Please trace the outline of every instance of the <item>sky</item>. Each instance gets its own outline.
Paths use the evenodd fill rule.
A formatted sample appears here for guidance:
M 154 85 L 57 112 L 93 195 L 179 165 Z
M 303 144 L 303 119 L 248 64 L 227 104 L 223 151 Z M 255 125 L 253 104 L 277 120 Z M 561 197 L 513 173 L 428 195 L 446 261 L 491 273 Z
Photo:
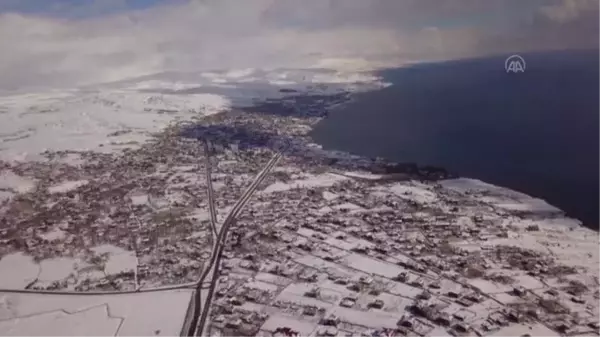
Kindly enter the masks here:
M 66 87 L 115 81 L 168 71 L 194 71 L 257 68 L 336 66 L 336 60 L 362 68 L 402 65 L 407 62 L 456 59 L 506 53 L 511 54 L 529 51 L 584 48 L 598 49 L 598 0 L 226 0 L 0 0 L 0 74 L 0 91 L 35 87 Z
M 26 14 L 34 14 L 68 18 L 88 18 L 98 16 L 109 15 L 132 10 L 137 10 L 154 7 L 155 6 L 168 3 L 174 1 L 156 0 L 120 0 L 116 1 L 112 0 L 94 1 L 84 0 L 4 0 L 0 2 L 0 12 L 16 12 Z

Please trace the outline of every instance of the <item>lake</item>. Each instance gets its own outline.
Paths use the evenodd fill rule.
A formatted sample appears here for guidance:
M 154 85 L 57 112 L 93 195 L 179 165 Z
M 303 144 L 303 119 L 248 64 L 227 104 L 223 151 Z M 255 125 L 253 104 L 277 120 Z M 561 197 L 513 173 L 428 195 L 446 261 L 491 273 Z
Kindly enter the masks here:
M 333 111 L 315 127 L 311 135 L 315 141 L 327 149 L 334 149 L 371 157 L 381 157 L 398 162 L 414 162 L 420 165 L 441 166 L 460 175 L 511 188 L 545 200 L 584 222 L 585 227 L 598 229 L 599 201 L 599 53 L 595 50 L 521 54 L 526 61 L 526 68 L 524 73 L 507 73 L 503 65 L 507 55 L 496 57 L 414 65 L 402 68 L 381 71 L 379 75 L 394 85 L 380 90 L 357 94 L 352 102 Z

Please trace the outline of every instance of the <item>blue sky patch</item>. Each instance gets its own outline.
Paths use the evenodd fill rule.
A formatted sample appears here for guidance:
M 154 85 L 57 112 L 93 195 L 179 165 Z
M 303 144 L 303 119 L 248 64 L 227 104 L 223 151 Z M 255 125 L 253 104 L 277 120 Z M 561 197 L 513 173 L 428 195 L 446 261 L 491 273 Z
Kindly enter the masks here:
M 12 12 L 16 13 L 46 15 L 71 18 L 81 18 L 99 16 L 113 14 L 125 11 L 143 9 L 165 4 L 171 4 L 181 2 L 177 0 L 0 0 L 0 13 Z

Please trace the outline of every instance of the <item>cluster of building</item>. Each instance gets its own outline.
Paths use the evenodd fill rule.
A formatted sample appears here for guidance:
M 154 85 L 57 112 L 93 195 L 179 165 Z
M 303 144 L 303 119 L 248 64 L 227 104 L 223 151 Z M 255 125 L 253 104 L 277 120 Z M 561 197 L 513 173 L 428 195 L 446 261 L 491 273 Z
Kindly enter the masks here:
M 66 255 L 100 267 L 103 275 L 87 278 L 80 269 L 81 281 L 67 283 L 67 278 L 31 288 L 90 290 L 122 290 L 197 281 L 213 246 L 205 180 L 205 153 L 198 139 L 210 142 L 212 175 L 220 221 L 274 152 L 285 147 L 285 154 L 239 216 L 227 239 L 216 297 L 211 305 L 209 334 L 258 336 L 431 335 L 543 334 L 598 334 L 598 293 L 597 256 L 598 235 L 577 227 L 547 225 L 555 221 L 570 221 L 558 213 L 548 214 L 509 209 L 494 202 L 487 191 L 457 189 L 437 179 L 449 177 L 443 170 L 387 163 L 378 160 L 325 151 L 310 142 L 307 133 L 324 113 L 323 102 L 299 96 L 284 104 L 303 108 L 293 113 L 281 113 L 271 101 L 259 112 L 234 111 L 212 116 L 195 125 L 183 124 L 170 128 L 150 143 L 119 154 L 77 153 L 51 153 L 46 163 L 2 163 L 2 170 L 35 180 L 35 188 L 7 199 L 1 206 L 3 215 L 0 221 L 0 257 L 22 250 L 41 261 Z M 93 247 L 111 244 L 124 250 L 121 256 L 134 256 L 135 266 L 108 272 L 111 256 L 93 251 Z M 75 154 L 82 161 L 76 165 L 60 159 Z M 63 234 L 48 238 L 49 233 L 58 230 Z
M 267 321 L 270 314 L 288 325 L 290 316 L 297 320 L 292 323 L 303 327 L 303 322 L 314 322 L 312 333 L 319 335 L 358 334 L 371 333 L 377 327 L 355 324 L 351 318 L 335 318 L 336 308 L 348 308 L 365 315 L 394 312 L 390 317 L 399 317 L 393 332 L 400 335 L 420 334 L 425 336 L 440 326 L 453 335 L 486 335 L 512 325 L 527 325 L 540 324 L 557 333 L 589 333 L 597 331 L 597 306 L 598 288 L 592 289 L 576 280 L 578 272 L 556 263 L 549 257 L 527 249 L 499 246 L 474 258 L 461 249 L 437 249 L 440 245 L 432 245 L 429 251 L 415 251 L 410 247 L 422 243 L 418 236 L 427 237 L 426 232 L 417 231 L 418 237 L 409 246 L 404 239 L 395 239 L 396 233 L 376 233 L 366 228 L 362 231 L 345 231 L 345 223 L 363 221 L 340 213 L 344 221 L 323 224 L 307 222 L 300 226 L 289 224 L 271 227 L 257 226 L 252 236 L 245 236 L 244 241 L 230 244 L 227 262 L 222 268 L 223 282 L 218 294 L 220 298 L 215 304 L 214 316 L 221 323 L 212 326 L 226 334 L 247 334 L 249 328 L 254 334 L 266 325 L 265 333 L 274 324 Z M 388 275 L 388 271 L 373 272 L 370 268 L 358 269 L 362 276 L 352 277 L 355 266 L 347 258 L 356 256 L 367 257 L 374 264 L 388 264 L 389 269 L 402 269 L 396 276 Z M 501 268 L 504 261 L 513 259 L 526 267 L 533 259 L 538 267 L 532 273 L 530 268 Z M 537 280 L 540 287 L 520 283 L 514 279 L 525 276 Z M 347 268 L 347 277 L 335 274 L 336 267 L 323 268 L 321 263 L 328 266 L 338 264 L 342 270 Z M 571 275 L 576 277 L 551 287 L 544 281 L 566 278 Z M 409 300 L 394 308 L 395 301 L 386 302 L 390 297 Z M 497 293 L 488 293 L 486 287 L 496 286 L 505 288 Z M 297 260 L 305 260 L 307 255 L 314 257 L 312 265 L 304 265 Z M 306 291 L 297 293 L 288 289 L 306 284 Z M 394 284 L 403 284 L 405 292 L 393 293 Z M 486 261 L 487 265 L 474 271 L 477 261 Z M 242 317 L 255 317 L 255 322 L 243 322 Z M 241 223 L 237 231 L 243 231 L 250 223 Z M 257 253 L 248 253 L 252 246 Z M 237 323 L 228 325 L 229 319 Z M 347 249 L 339 249 L 344 245 L 348 245 Z
M 289 154 L 281 163 L 241 215 L 228 240 L 217 300 L 213 303 L 211 333 L 229 335 L 395 335 L 430 334 L 481 335 L 506 332 L 515 327 L 524 335 L 532 332 L 546 334 L 598 334 L 598 282 L 593 269 L 567 263 L 556 255 L 528 245 L 527 240 L 553 235 L 545 224 L 547 214 L 507 210 L 484 200 L 485 192 L 470 191 L 459 193 L 414 171 L 410 171 L 410 179 L 385 179 L 390 175 L 376 176 L 369 174 L 345 176 L 348 166 L 330 165 L 327 160 L 312 161 L 309 166 L 296 165 L 300 158 L 312 158 L 317 148 L 305 147 L 304 155 Z M 244 165 L 238 149 L 225 146 L 215 155 L 222 161 L 237 161 L 236 170 Z M 556 232 L 565 237 L 584 228 L 557 228 Z M 362 170 L 377 161 L 359 161 L 349 169 Z M 216 173 L 232 174 L 231 166 L 220 166 Z M 325 176 L 329 174 L 344 177 L 332 183 Z M 592 231 L 587 238 L 589 244 L 598 238 Z M 548 218 L 565 218 L 559 213 L 551 213 Z M 597 259 L 595 254 L 588 263 L 592 266 Z M 585 283 L 578 280 L 585 274 Z

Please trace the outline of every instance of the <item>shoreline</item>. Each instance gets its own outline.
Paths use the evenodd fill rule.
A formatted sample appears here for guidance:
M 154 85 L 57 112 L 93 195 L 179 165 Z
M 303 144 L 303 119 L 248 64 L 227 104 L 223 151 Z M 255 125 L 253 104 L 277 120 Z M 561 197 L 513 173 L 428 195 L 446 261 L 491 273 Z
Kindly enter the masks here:
M 17 186 L 3 190 L 21 202 L 33 202 L 30 207 L 38 208 L 44 214 L 52 214 L 54 206 L 44 206 L 44 199 L 52 200 L 50 204 L 63 203 L 63 207 L 80 207 L 79 215 L 62 214 L 80 223 L 88 221 L 88 207 L 81 200 L 69 201 L 76 195 L 107 193 L 105 197 L 93 197 L 96 207 L 121 208 L 110 192 L 132 200 L 133 205 L 116 213 L 117 218 L 128 223 L 127 214 L 133 212 L 137 218 L 145 218 L 167 206 L 171 210 L 169 198 L 158 186 L 166 190 L 173 184 L 168 177 L 183 175 L 184 189 L 179 188 L 176 204 L 183 204 L 182 212 L 188 214 L 191 210 L 189 204 L 204 194 L 202 183 L 192 176 L 200 174 L 196 157 L 201 156 L 196 139 L 208 136 L 218 152 L 239 160 L 260 163 L 264 160 L 263 156 L 274 149 L 280 141 L 291 143 L 292 148 L 286 155 L 290 165 L 310 176 L 327 172 L 360 181 L 368 186 L 387 185 L 400 182 L 438 185 L 448 181 L 473 181 L 479 188 L 503 191 L 499 194 L 514 195 L 506 200 L 507 204 L 523 202 L 542 205 L 507 210 L 511 215 L 525 219 L 550 216 L 557 219 L 565 218 L 563 212 L 536 198 L 477 180 L 453 176 L 441 168 L 421 167 L 415 164 L 402 164 L 357 156 L 337 151 L 325 151 L 308 136 L 313 126 L 326 116 L 310 116 L 306 118 L 291 116 L 262 115 L 243 109 L 220 111 L 197 120 L 174 121 L 136 148 L 107 153 L 69 151 L 44 154 L 49 160 L 42 162 L 3 163 L 2 172 L 11 172 L 17 176 L 7 179 L 17 179 L 36 178 L 20 193 Z M 58 231 L 57 240 L 64 240 L 73 227 L 50 219 L 48 225 L 35 225 L 32 239 L 14 241 L 14 236 L 22 230 L 14 227 L 10 233 L 5 230 L 1 231 L 0 239 L 11 245 L 17 244 L 35 252 L 37 245 L 45 246 L 54 240 L 38 239 L 43 231 Z M 131 254 L 132 243 L 114 240 L 125 236 L 116 227 L 108 230 L 111 240 L 99 240 L 99 244 L 116 244 L 121 250 L 115 256 Z M 306 108 L 315 103 L 321 113 L 328 113 L 322 94 L 312 97 L 301 95 L 286 101 L 301 99 Z M 91 242 L 74 244 L 75 249 L 66 255 L 86 261 L 95 256 L 88 253 L 81 255 L 77 246 L 90 248 Z M 14 208 L 14 202 L 4 201 L 0 209 L 16 215 L 23 211 Z M 74 166 L 59 160 L 74 154 L 81 155 L 81 161 Z M 185 227 L 194 226 L 188 215 L 172 218 Z M 227 189 L 236 173 L 225 174 L 219 184 Z M 241 177 L 254 169 L 229 167 Z M 32 255 L 39 260 L 47 260 L 47 252 Z M 46 174 L 58 169 L 58 176 L 49 178 Z M 233 120 L 237 127 L 229 127 L 228 120 Z M 187 187 L 192 181 L 195 186 L 193 192 Z M 335 95 L 331 104 L 340 104 Z M 245 143 L 237 137 L 250 137 Z M 99 206 L 105 201 L 114 206 Z M 107 221 L 95 215 L 96 221 Z M 233 185 L 234 194 L 240 188 Z M 243 185 L 243 179 L 234 183 Z M 130 262 L 121 267 L 127 269 Z M 63 256 L 55 253 L 48 256 Z M 7 241 L 6 235 L 13 237 Z M 123 289 L 131 289 L 130 284 Z M 537 214 L 541 208 L 544 213 Z
M 454 171 L 462 176 L 475 178 L 522 192 L 546 200 L 582 221 L 586 227 L 598 231 L 598 163 L 597 158 L 598 108 L 597 51 L 584 51 L 575 55 L 562 52 L 551 52 L 522 55 L 537 66 L 521 76 L 508 76 L 502 69 L 503 57 L 497 56 L 451 62 L 442 62 L 382 70 L 377 73 L 393 86 L 359 95 L 355 103 L 335 111 L 317 127 L 312 135 L 328 149 L 337 149 L 367 156 L 379 156 L 395 160 L 437 165 Z M 553 94 L 565 80 L 570 89 L 560 90 L 560 95 Z M 572 110 L 572 118 L 566 118 L 565 112 Z
M 599 311 L 590 299 L 598 287 L 598 233 L 583 227 L 579 221 L 565 217 L 542 200 L 473 179 L 438 179 L 443 170 L 424 170 L 413 164 L 393 164 L 340 152 L 323 150 L 307 135 L 316 118 L 283 117 L 240 111 L 226 111 L 198 120 L 173 123 L 136 148 L 105 154 L 84 151 L 76 164 L 64 163 L 73 152 L 62 152 L 45 162 L 2 163 L 2 174 L 12 172 L 22 191 L 0 206 L 5 216 L 0 224 L 0 294 L 10 303 L 39 303 L 46 300 L 56 310 L 101 302 L 121 308 L 123 299 L 131 305 L 159 300 L 171 303 L 170 318 L 134 327 L 148 335 L 162 328 L 175 334 L 189 329 L 195 291 L 188 288 L 201 274 L 210 256 L 213 241 L 204 171 L 204 148 L 197 139 L 209 139 L 215 167 L 211 167 L 218 222 L 231 209 L 248 184 L 281 146 L 290 146 L 234 224 L 226 244 L 216 297 L 208 310 L 218 316 L 240 292 L 261 292 L 255 300 L 243 299 L 230 312 L 256 315 L 255 328 L 270 332 L 281 325 L 279 320 L 310 328 L 314 322 L 304 316 L 292 319 L 281 315 L 283 309 L 315 304 L 303 294 L 314 286 L 336 287 L 339 296 L 324 305 L 339 311 L 338 302 L 356 293 L 332 281 L 344 275 L 384 287 L 377 292 L 394 311 L 381 315 L 358 308 L 345 308 L 340 319 L 351 325 L 359 314 L 370 318 L 361 324 L 371 329 L 397 325 L 401 313 L 416 313 L 423 292 L 442 298 L 454 291 L 481 294 L 473 300 L 459 299 L 460 306 L 471 306 L 481 313 L 511 313 L 519 299 L 532 306 L 550 290 L 566 305 L 580 311 L 579 303 L 587 303 L 590 313 Z M 138 322 L 141 317 L 164 316 L 163 308 L 152 305 L 122 317 Z M 553 315 L 532 321 L 547 332 L 555 331 Z M 229 329 L 215 316 L 208 321 L 207 331 Z M 25 329 L 19 314 L 8 314 L 16 332 Z M 512 288 L 529 292 L 530 296 L 515 297 Z M 527 319 L 512 328 L 528 331 Z M 408 273 L 412 281 L 398 282 L 400 273 Z M 95 324 L 102 318 L 89 317 L 85 320 Z M 587 315 L 582 324 L 591 326 Z

